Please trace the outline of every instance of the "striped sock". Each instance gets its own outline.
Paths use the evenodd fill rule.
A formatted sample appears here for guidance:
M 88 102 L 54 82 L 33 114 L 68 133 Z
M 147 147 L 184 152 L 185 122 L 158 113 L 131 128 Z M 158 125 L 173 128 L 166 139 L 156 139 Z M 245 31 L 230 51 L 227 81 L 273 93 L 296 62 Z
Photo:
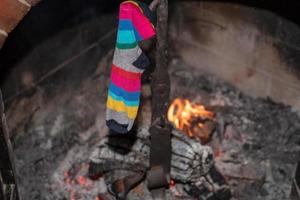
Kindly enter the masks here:
M 138 46 L 138 42 L 149 39 L 155 35 L 155 30 L 153 25 L 145 14 L 145 7 L 140 7 L 137 1 L 125 1 L 120 5 L 119 20 L 119 25 L 118 29 L 117 40 L 111 72 L 107 101 L 106 122 L 108 127 L 112 130 L 118 133 L 126 133 L 131 130 L 137 115 L 140 101 L 141 83 L 141 76 L 144 70 L 149 64 L 149 60 Z

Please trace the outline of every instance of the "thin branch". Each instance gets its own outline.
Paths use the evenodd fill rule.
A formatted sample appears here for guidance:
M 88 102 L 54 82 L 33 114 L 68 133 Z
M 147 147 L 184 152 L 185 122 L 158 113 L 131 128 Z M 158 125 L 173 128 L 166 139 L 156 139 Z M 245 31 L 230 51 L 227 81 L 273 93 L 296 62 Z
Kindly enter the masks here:
M 149 7 L 150 9 L 150 10 L 154 11 L 156 9 L 160 2 L 160 0 L 153 0 Z

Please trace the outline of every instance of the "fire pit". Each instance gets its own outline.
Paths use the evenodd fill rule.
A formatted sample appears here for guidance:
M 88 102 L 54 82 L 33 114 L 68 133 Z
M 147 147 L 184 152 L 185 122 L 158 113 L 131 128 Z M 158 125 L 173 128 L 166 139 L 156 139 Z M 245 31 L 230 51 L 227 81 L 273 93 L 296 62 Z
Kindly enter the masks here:
M 30 51 L 16 65 L 13 71 L 4 82 L 4 90 L 8 91 L 6 99 L 6 114 L 15 156 L 16 173 L 21 197 L 26 200 L 50 200 L 59 199 L 82 200 L 114 200 L 110 186 L 119 178 L 144 174 L 149 167 L 149 161 L 151 140 L 149 130 L 151 123 L 151 99 L 153 95 L 150 89 L 151 70 L 143 78 L 142 102 L 135 129 L 126 136 L 108 135 L 104 114 L 110 64 L 112 59 L 115 34 L 113 28 L 115 13 L 98 16 L 96 20 L 84 23 L 76 28 L 61 32 Z M 171 135 L 172 149 L 170 182 L 167 194 L 168 199 L 227 200 L 251 199 L 260 200 L 289 199 L 292 190 L 293 196 L 297 195 L 298 180 L 295 174 L 300 151 L 300 117 L 296 108 L 280 103 L 276 103 L 269 98 L 254 98 L 246 94 L 247 90 L 221 80 L 220 76 L 208 75 L 198 63 L 208 64 L 204 58 L 195 63 L 194 53 L 199 53 L 197 43 L 189 43 L 193 35 L 185 31 L 190 21 L 198 21 L 186 13 L 187 18 L 181 18 L 182 13 L 178 12 L 179 22 L 171 25 L 171 30 L 182 30 L 183 42 L 189 47 L 178 54 L 176 39 L 172 33 L 169 69 L 171 84 L 171 100 L 167 117 L 173 128 Z M 128 199 L 152 199 L 147 185 L 147 179 L 143 179 L 128 193 Z M 94 39 L 91 35 L 88 42 L 82 39 L 83 30 L 98 31 Z M 43 76 L 43 69 L 60 69 L 54 73 L 59 76 Z M 226 31 L 224 27 L 201 20 L 202 24 L 217 27 L 219 31 Z M 56 57 L 42 57 L 58 51 L 59 46 L 62 53 Z M 16 93 L 15 88 L 25 87 L 25 92 Z M 214 42 L 218 39 L 212 30 L 210 36 Z M 240 84 L 242 78 L 237 74 L 234 80 Z M 247 76 L 253 77 L 254 71 L 246 71 Z M 82 50 L 74 53 L 75 49 L 83 46 Z M 103 24 L 107 24 L 106 29 L 99 29 Z M 175 9 L 186 9 L 182 5 Z M 41 80 L 36 86 L 34 80 Z M 9 53 L 9 48 L 3 48 Z M 19 78 L 12 75 L 19 74 Z
M 171 158 L 181 167 L 172 169 L 171 195 L 179 199 L 215 199 L 217 195 L 224 196 L 223 200 L 232 194 L 232 199 L 273 199 L 277 197 L 281 199 L 287 198 L 290 193 L 295 162 L 299 153 L 298 136 L 297 132 L 300 127 L 300 118 L 289 107 L 266 100 L 261 99 L 257 100 L 243 95 L 238 91 L 225 83 L 206 76 L 186 70 L 188 66 L 174 57 L 171 63 L 170 73 L 173 87 L 171 95 L 176 99 L 180 93 L 181 98 L 189 97 L 194 102 L 202 102 L 207 106 L 206 111 L 213 112 L 208 108 L 213 108 L 214 117 L 207 120 L 215 124 L 209 140 L 202 144 L 202 140 L 195 136 L 191 138 L 183 131 L 174 129 L 172 142 L 176 153 L 180 156 Z M 102 85 L 97 90 L 92 87 L 98 80 L 86 79 L 85 83 L 75 92 L 65 92 L 63 97 L 58 93 L 42 107 L 28 112 L 20 119 L 16 113 L 23 113 L 24 105 L 28 108 L 37 104 L 41 96 L 47 88 L 42 89 L 15 101 L 7 112 L 11 130 L 18 130 L 18 134 L 13 131 L 17 171 L 20 176 L 20 190 L 25 199 L 58 199 L 62 198 L 73 199 L 113 199 L 107 189 L 112 182 L 118 177 L 141 172 L 148 166 L 146 158 L 149 150 L 148 129 L 150 117 L 149 112 L 151 108 L 149 96 L 144 96 L 142 109 L 139 114 L 140 128 L 129 137 L 117 138 L 105 136 L 107 132 L 102 113 L 105 109 L 104 105 L 98 102 L 99 96 L 98 91 L 106 87 Z M 142 182 L 138 187 L 129 194 L 132 199 L 143 196 L 149 198 L 150 193 Z M 188 163 L 201 167 L 196 171 L 198 175 L 193 175 L 193 170 Z M 208 158 L 208 166 L 203 164 L 201 158 Z M 54 99 L 60 99 L 61 103 L 56 104 Z M 193 82 L 195 86 L 187 85 L 189 81 Z M 105 94 L 100 101 L 105 103 Z M 194 159 L 184 157 L 195 155 Z M 215 162 L 215 167 L 211 166 L 211 161 Z M 87 100 L 92 103 L 86 105 Z M 198 128 L 192 133 L 197 133 Z M 197 150 L 190 148 L 194 146 Z

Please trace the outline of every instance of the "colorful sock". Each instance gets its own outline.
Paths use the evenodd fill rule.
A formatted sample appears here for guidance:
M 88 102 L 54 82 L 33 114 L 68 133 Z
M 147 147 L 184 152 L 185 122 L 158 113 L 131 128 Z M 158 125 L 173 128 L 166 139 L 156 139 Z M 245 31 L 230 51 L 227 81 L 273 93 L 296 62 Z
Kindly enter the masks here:
M 147 40 L 155 35 L 155 29 L 149 18 L 147 17 L 151 11 L 145 6 L 140 6 L 139 1 L 126 1 L 120 4 L 119 20 L 119 24 L 117 36 L 117 42 L 114 54 L 113 62 L 111 70 L 110 84 L 109 86 L 107 103 L 106 122 L 108 127 L 115 132 L 120 133 L 126 133 L 131 130 L 137 115 L 140 101 L 141 83 L 141 76 L 146 67 L 151 63 L 139 47 L 138 42 L 143 40 Z

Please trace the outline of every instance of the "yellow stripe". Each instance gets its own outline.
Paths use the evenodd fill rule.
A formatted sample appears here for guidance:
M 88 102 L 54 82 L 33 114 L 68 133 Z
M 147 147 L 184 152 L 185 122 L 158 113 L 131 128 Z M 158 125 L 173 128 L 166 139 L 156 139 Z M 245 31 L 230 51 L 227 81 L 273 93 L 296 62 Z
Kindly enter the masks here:
M 126 112 L 128 116 L 128 118 L 132 119 L 133 121 L 136 118 L 138 110 L 138 108 L 137 106 L 133 107 L 126 106 L 123 101 L 117 101 L 113 99 L 109 96 L 108 95 L 107 106 L 108 108 L 115 111 L 120 112 Z
M 121 3 L 131 3 L 138 7 L 142 13 L 144 13 L 142 9 L 138 4 L 139 3 L 133 2 L 135 1 L 127 0 L 129 1 L 125 1 Z

